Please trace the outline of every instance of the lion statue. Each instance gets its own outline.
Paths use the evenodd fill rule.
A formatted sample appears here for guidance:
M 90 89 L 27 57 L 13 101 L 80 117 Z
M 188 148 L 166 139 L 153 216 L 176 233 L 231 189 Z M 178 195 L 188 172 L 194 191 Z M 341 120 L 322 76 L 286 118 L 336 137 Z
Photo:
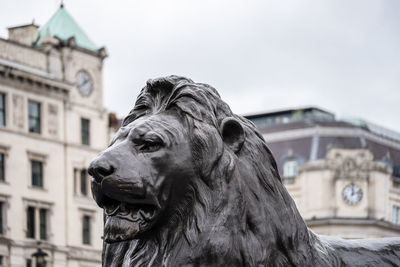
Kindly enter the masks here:
M 93 196 L 98 205 L 104 209 L 103 266 L 274 266 L 400 266 L 400 240 L 395 238 L 375 239 L 357 241 L 316 235 L 307 228 L 292 199 L 283 185 L 273 156 L 261 135 L 250 121 L 233 113 L 213 87 L 178 76 L 169 76 L 148 81 L 138 97 L 134 108 L 123 121 L 121 127 L 107 148 L 94 159 L 88 168 L 92 179 Z

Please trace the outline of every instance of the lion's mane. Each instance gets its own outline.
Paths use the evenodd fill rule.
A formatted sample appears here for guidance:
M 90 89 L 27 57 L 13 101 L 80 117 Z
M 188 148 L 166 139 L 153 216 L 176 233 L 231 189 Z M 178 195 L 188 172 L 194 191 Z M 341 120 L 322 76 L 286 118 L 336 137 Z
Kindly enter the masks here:
M 150 232 L 146 238 L 104 245 L 103 266 L 177 266 L 181 265 L 208 266 L 310 266 L 311 262 L 327 265 L 317 259 L 314 249 L 315 237 L 309 232 L 294 203 L 281 181 L 275 161 L 263 138 L 250 121 L 233 113 L 214 88 L 205 84 L 195 83 L 190 79 L 174 76 L 169 77 L 149 80 L 140 93 L 134 108 L 124 120 L 123 126 L 146 114 L 155 114 L 167 110 L 174 110 L 184 118 L 186 128 L 190 131 L 192 153 L 198 176 L 192 178 L 190 187 L 180 204 L 175 207 L 174 215 Z M 245 140 L 239 152 L 235 153 L 225 147 L 221 138 L 220 127 L 223 120 L 228 117 L 233 117 L 241 123 L 245 133 Z

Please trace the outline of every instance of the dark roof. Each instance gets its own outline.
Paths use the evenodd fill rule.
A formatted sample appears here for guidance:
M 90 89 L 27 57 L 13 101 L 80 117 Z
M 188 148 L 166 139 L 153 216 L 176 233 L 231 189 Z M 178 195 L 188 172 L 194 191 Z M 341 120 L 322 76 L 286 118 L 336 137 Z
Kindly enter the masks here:
M 258 118 L 268 116 L 276 115 L 280 115 L 292 113 L 300 111 L 306 112 L 307 111 L 311 111 L 313 110 L 328 114 L 334 116 L 334 114 L 333 113 L 318 107 L 314 106 L 303 106 L 305 107 L 300 107 L 285 109 L 280 109 L 263 112 L 250 114 L 246 114 L 243 116 L 249 119 Z
M 286 160 L 296 158 L 301 164 L 307 161 L 321 159 L 325 158 L 327 150 L 331 147 L 355 149 L 353 148 L 368 148 L 374 154 L 374 160 L 382 161 L 394 168 L 394 175 L 400 174 L 400 138 L 400 134 L 375 124 L 360 119 L 344 120 L 339 120 L 335 119 L 334 114 L 316 107 L 304 107 L 306 108 L 288 109 L 244 116 L 254 122 L 260 132 L 266 136 L 266 141 L 274 155 L 281 173 L 283 164 Z M 322 135 L 315 131 L 311 131 L 289 137 L 279 137 L 279 133 L 289 133 L 295 130 L 312 129 L 312 128 L 325 129 L 330 128 L 334 128 L 330 135 L 330 129 Z M 360 131 L 347 131 L 359 129 L 366 134 L 359 136 Z
M 374 160 L 384 162 L 395 169 L 394 174 L 398 173 L 400 176 L 400 149 L 395 146 L 388 145 L 383 142 L 378 142 L 367 137 L 358 135 L 356 130 L 353 136 L 336 134 L 332 131 L 332 135 L 326 134 L 320 136 L 317 134 L 310 134 L 306 136 L 292 137 L 286 140 L 281 138 L 277 140 L 268 140 L 268 134 L 274 134 L 288 132 L 298 129 L 309 129 L 317 127 L 320 129 L 325 127 L 334 128 L 337 130 L 361 129 L 380 138 L 377 139 L 385 140 L 383 137 L 376 134 L 367 128 L 353 125 L 349 123 L 340 121 L 324 122 L 301 121 L 290 123 L 273 125 L 259 128 L 259 132 L 266 135 L 266 141 L 275 157 L 281 173 L 284 162 L 294 156 L 298 159 L 301 159 L 301 163 L 313 160 L 321 159 L 325 158 L 327 150 L 332 147 L 353 149 L 358 148 L 368 148 L 373 154 Z M 395 142 L 395 141 L 388 139 L 388 141 Z
M 347 122 L 341 121 L 323 121 L 303 120 L 299 120 L 301 121 L 297 121 L 289 123 L 284 123 L 258 127 L 259 131 L 263 133 L 271 133 L 283 131 L 299 129 L 310 128 L 317 126 L 326 127 L 341 127 L 356 128 L 358 127 L 354 125 Z

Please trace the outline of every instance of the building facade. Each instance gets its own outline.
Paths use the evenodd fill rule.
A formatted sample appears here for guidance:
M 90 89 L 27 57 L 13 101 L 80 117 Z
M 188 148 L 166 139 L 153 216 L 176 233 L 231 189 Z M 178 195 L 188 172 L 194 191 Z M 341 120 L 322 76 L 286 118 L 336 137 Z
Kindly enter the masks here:
M 246 117 L 254 122 L 266 140 L 276 159 L 284 184 L 295 201 L 300 212 L 309 227 L 319 234 L 332 235 L 348 238 L 364 238 L 400 236 L 400 134 L 362 120 L 339 120 L 331 113 L 315 107 L 306 107 L 252 115 Z
M 0 39 L 0 266 L 13 266 L 17 267 L 36 266 L 35 260 L 31 255 L 40 247 L 48 254 L 46 266 L 101 266 L 101 258 L 103 218 L 102 212 L 91 198 L 90 182 L 86 169 L 91 160 L 106 147 L 109 139 L 108 115 L 103 105 L 102 75 L 103 61 L 107 55 L 104 48 L 98 48 L 86 35 L 62 5 L 46 24 L 41 27 L 32 24 L 8 28 L 8 39 Z

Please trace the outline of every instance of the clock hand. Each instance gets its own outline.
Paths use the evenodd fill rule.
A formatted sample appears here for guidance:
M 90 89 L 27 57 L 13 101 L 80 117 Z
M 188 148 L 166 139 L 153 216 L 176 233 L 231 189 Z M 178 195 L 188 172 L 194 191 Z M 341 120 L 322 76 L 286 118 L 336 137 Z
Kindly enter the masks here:
M 89 79 L 85 79 L 85 80 L 81 85 L 81 87 L 85 86 L 89 81 Z

